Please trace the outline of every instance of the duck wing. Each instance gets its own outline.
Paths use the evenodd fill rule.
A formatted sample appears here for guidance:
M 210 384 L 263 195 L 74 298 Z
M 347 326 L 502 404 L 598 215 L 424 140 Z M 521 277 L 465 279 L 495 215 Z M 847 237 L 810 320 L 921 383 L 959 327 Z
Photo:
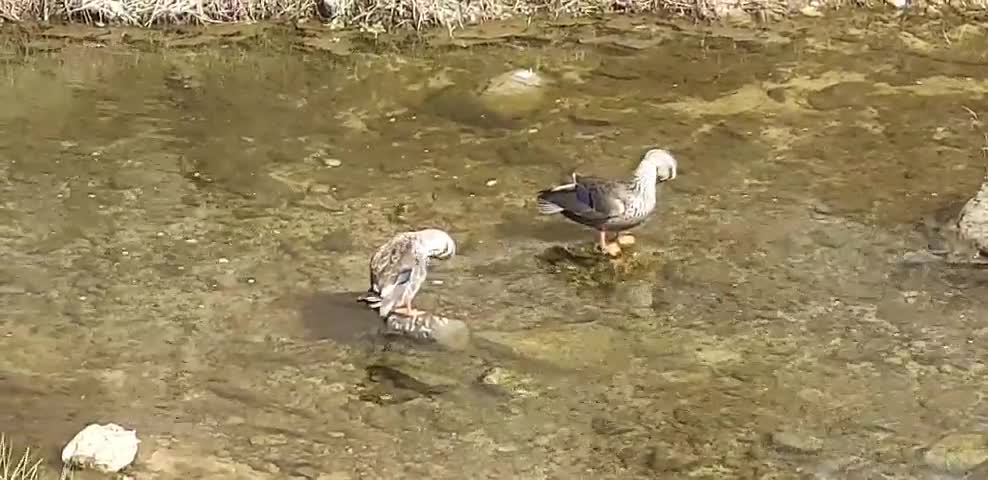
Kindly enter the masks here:
M 381 247 L 372 258 L 370 264 L 370 289 L 358 299 L 377 309 L 382 317 L 386 317 L 394 307 L 416 294 L 427 276 L 427 257 L 421 253 L 410 236 L 400 235 Z
M 583 176 L 574 174 L 574 182 L 538 192 L 538 207 L 540 212 L 544 214 L 566 212 L 589 221 L 602 221 L 623 214 L 626 208 L 622 198 L 623 187 L 620 183 L 594 176 Z

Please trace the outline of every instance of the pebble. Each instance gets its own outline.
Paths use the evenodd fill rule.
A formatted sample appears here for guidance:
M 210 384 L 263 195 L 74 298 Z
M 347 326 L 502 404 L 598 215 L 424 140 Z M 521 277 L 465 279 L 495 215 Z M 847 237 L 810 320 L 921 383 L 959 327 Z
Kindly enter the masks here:
M 929 448 L 924 455 L 924 461 L 927 465 L 942 471 L 955 474 L 962 474 L 974 469 L 983 464 L 988 463 L 988 435 L 980 433 L 959 433 L 945 436 Z
M 314 468 L 306 465 L 307 466 L 302 466 L 296 469 L 294 473 L 297 475 L 307 479 L 316 479 L 320 477 L 320 472 Z
M 274 446 L 288 444 L 288 439 L 284 435 L 278 434 L 274 434 L 272 435 L 257 435 L 253 436 L 248 439 L 249 443 L 254 446 Z
M 490 179 L 485 182 L 485 185 L 489 187 L 495 186 L 498 182 L 496 179 Z
M 338 167 L 342 165 L 342 161 L 335 159 L 330 158 L 328 159 L 324 159 L 323 162 L 325 166 L 332 168 Z
M 800 9 L 800 14 L 801 12 L 804 16 L 811 17 L 822 17 L 823 13 L 818 9 L 812 6 L 808 5 Z
M 771 440 L 774 445 L 781 450 L 798 453 L 809 454 L 816 453 L 822 450 L 823 446 L 823 441 L 811 435 L 801 433 L 787 430 L 783 430 L 772 433 Z
M 834 211 L 833 207 L 823 202 L 816 202 L 812 207 L 813 212 L 818 214 L 825 215 L 831 215 Z

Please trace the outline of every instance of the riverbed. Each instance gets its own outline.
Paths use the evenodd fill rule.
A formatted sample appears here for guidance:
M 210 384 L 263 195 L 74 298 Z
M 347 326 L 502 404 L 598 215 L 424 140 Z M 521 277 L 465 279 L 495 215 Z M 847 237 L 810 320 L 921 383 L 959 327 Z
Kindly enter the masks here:
M 137 430 L 143 443 L 133 470 L 137 478 L 366 479 L 960 479 L 986 475 L 988 412 L 984 388 L 988 355 L 988 270 L 939 261 L 907 262 L 930 247 L 917 224 L 960 206 L 983 180 L 988 150 L 986 29 L 959 21 L 902 19 L 888 12 L 852 17 L 787 21 L 771 27 L 709 27 L 638 17 L 491 24 L 458 32 L 375 40 L 309 25 L 295 30 L 221 27 L 156 36 L 131 30 L 62 28 L 57 35 L 7 36 L 0 54 L 0 200 L 0 352 L 0 429 L 20 444 L 38 448 L 54 476 L 64 443 L 89 422 L 114 422 Z M 535 211 L 534 192 L 565 180 L 571 171 L 626 177 L 651 146 L 671 150 L 681 166 L 654 218 L 635 232 L 637 243 L 622 261 L 566 257 L 559 250 L 588 251 L 593 232 Z M 374 248 L 396 232 L 433 226 L 447 229 L 459 244 L 456 258 L 435 263 L 415 306 L 467 322 L 473 341 L 463 350 L 377 336 L 378 321 L 354 300 L 367 286 L 367 261 Z M 518 115 L 495 116 L 469 100 L 493 77 L 523 67 L 545 77 L 545 101 Z M 949 462 L 936 442 L 972 433 Z

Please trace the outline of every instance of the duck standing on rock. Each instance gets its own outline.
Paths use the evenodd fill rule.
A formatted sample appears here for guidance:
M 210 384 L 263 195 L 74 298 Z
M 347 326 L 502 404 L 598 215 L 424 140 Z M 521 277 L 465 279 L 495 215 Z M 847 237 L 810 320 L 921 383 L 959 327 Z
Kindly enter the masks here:
M 571 183 L 540 191 L 537 196 L 537 206 L 539 213 L 546 215 L 560 213 L 567 219 L 595 229 L 599 234 L 599 249 L 613 257 L 621 253 L 620 244 L 629 245 L 634 244 L 634 237 L 620 233 L 634 228 L 644 223 L 653 212 L 663 183 L 676 177 L 677 161 L 667 150 L 652 149 L 645 153 L 630 180 L 611 180 L 573 173 Z M 620 232 L 616 243 L 608 243 L 606 232 Z
M 454 241 L 446 231 L 431 228 L 417 231 L 400 233 L 379 247 L 370 259 L 370 289 L 357 299 L 378 310 L 380 317 L 387 319 L 392 312 L 399 313 L 414 318 L 426 313 L 412 308 L 412 301 L 426 279 L 428 266 L 432 258 L 447 259 L 455 256 L 456 246 Z

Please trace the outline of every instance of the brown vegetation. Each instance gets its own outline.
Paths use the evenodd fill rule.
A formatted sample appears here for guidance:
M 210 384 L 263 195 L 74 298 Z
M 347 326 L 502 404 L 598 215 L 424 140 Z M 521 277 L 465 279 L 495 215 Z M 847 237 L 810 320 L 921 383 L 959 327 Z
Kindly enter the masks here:
M 712 19 L 738 15 L 749 15 L 759 18 L 779 17 L 802 10 L 811 4 L 809 0 L 390 0 L 0 0 L 0 19 L 13 22 L 32 20 L 45 22 L 68 21 L 149 26 L 163 24 L 244 22 L 271 19 L 294 20 L 317 17 L 341 26 L 352 26 L 381 30 L 408 27 L 417 28 L 439 26 L 452 30 L 471 24 L 510 17 L 541 15 L 585 16 L 613 12 L 659 12 L 702 19 Z M 870 0 L 814 0 L 813 7 L 818 9 L 842 7 L 846 4 L 865 5 Z M 984 4 L 987 0 L 945 0 L 966 7 L 976 3 Z
M 34 480 L 38 478 L 40 464 L 41 460 L 33 460 L 29 449 L 22 452 L 22 454 L 15 456 L 13 446 L 9 444 L 5 435 L 0 434 L 0 480 Z

